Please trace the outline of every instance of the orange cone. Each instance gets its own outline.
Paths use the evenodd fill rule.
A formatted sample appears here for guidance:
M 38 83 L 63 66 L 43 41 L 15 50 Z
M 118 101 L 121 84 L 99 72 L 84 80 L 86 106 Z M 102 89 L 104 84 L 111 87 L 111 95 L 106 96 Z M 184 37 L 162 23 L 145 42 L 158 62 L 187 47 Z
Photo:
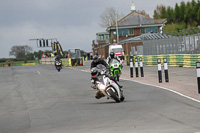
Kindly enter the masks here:
M 82 66 L 82 57 L 80 60 L 80 66 Z

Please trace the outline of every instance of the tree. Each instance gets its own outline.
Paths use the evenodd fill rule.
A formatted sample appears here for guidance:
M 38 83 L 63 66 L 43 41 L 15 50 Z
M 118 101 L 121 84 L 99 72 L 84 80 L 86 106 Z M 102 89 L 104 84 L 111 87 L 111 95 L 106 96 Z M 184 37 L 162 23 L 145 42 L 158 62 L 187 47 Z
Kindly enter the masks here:
M 147 13 L 145 12 L 147 11 L 143 10 L 141 11 L 136 11 L 139 13 L 147 17 L 149 17 L 151 16 Z
M 169 24 L 171 23 L 174 22 L 174 12 L 173 8 L 172 8 L 169 6 L 168 6 L 166 14 L 167 18 L 168 25 Z
M 27 56 L 30 52 L 31 54 L 32 48 L 33 47 L 26 45 L 22 45 L 24 46 L 14 46 L 12 47 L 10 52 L 9 53 L 12 57 L 12 55 L 15 56 L 17 58 L 21 58 L 25 59 L 26 58 L 26 54 Z
M 160 4 L 162 5 L 157 5 L 156 10 L 154 10 L 154 19 L 159 19 L 161 16 L 162 7 L 165 5 Z
M 165 19 L 163 18 L 167 18 L 167 14 L 166 7 L 164 6 L 162 6 L 160 18 Z
M 178 23 L 180 19 L 180 8 L 176 2 L 175 9 L 175 23 Z
M 154 10 L 154 14 L 153 17 L 154 19 L 158 19 L 159 17 L 158 12 L 157 14 L 156 10 Z
M 199 25 L 200 23 L 200 9 L 199 7 L 197 14 L 197 19 Z
M 182 0 L 180 7 L 180 21 L 184 21 L 184 16 L 186 8 L 185 2 L 183 1 Z
M 116 23 L 116 21 L 117 21 L 124 16 L 122 13 L 120 14 L 114 9 L 116 8 L 110 7 L 109 8 L 105 8 L 107 9 L 100 15 L 100 20 L 101 18 L 99 25 L 104 28 L 106 28 Z

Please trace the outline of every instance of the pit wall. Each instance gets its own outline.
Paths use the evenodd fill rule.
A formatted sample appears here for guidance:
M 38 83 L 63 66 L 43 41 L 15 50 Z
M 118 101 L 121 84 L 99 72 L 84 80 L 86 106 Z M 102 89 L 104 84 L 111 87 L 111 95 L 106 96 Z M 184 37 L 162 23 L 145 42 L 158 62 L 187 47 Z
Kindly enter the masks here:
M 170 55 L 147 55 L 149 56 L 144 55 L 130 56 L 126 55 L 125 58 L 126 61 L 127 59 L 127 65 L 131 64 L 130 63 L 130 57 L 134 57 L 134 62 L 136 57 L 139 59 L 140 57 L 144 60 L 143 61 L 144 66 L 156 66 L 157 64 L 157 59 L 160 58 L 161 58 L 161 63 L 163 66 L 163 58 L 167 58 L 168 66 L 172 66 L 185 67 L 196 67 L 196 62 L 200 62 L 200 54 L 172 54 Z

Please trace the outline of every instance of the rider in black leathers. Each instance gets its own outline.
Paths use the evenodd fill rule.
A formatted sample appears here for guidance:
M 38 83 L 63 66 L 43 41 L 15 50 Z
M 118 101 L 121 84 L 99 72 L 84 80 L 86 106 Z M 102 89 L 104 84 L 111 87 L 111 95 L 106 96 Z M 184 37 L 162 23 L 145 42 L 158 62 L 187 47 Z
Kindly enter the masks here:
M 95 67 L 99 64 L 105 65 L 104 66 L 108 69 L 109 69 L 109 65 L 102 59 L 99 59 L 99 58 L 96 54 L 93 58 L 93 60 L 91 64 L 91 69 Z M 108 73 L 109 78 L 115 82 L 119 87 L 121 91 L 123 90 L 121 88 L 124 86 L 119 85 L 117 81 L 116 81 L 114 77 L 109 74 Z M 97 92 L 95 97 L 98 99 L 99 99 L 105 95 L 101 94 L 101 92 L 99 91 Z M 92 80 L 94 80 L 93 84 L 95 84 L 96 78 L 93 78 L 92 76 Z M 94 85 L 90 87 L 94 88 L 92 89 L 96 89 L 96 86 Z
M 61 68 L 62 68 L 62 61 L 60 59 L 61 58 L 57 55 L 55 59 L 55 67 L 56 65 L 56 61 L 60 61 L 61 61 Z

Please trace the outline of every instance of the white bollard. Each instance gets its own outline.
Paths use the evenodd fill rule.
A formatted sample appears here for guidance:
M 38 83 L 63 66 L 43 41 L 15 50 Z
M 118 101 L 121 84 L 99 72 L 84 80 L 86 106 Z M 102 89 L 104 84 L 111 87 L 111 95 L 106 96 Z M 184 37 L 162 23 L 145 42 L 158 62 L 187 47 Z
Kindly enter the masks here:
M 162 72 L 161 63 L 161 59 L 159 58 L 157 59 L 158 67 L 158 75 L 159 83 L 162 83 Z
M 140 65 L 141 78 L 142 77 L 144 77 L 143 64 L 141 56 L 139 59 Z
M 165 79 L 166 82 L 169 82 L 168 70 L 167 59 L 168 58 L 163 58 L 164 65 Z

